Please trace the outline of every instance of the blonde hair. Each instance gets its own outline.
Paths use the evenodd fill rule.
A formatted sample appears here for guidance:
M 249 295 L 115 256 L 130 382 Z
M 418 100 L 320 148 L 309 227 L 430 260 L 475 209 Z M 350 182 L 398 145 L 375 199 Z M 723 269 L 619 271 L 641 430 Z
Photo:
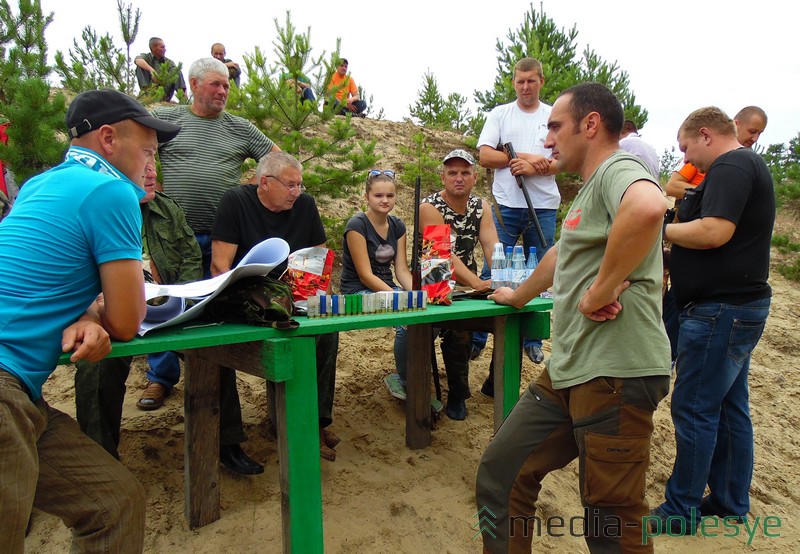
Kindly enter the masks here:
M 678 136 L 697 136 L 701 128 L 708 128 L 722 135 L 728 135 L 736 137 L 737 133 L 736 127 L 733 120 L 722 110 L 713 106 L 700 108 L 694 111 L 684 120 L 679 129 Z

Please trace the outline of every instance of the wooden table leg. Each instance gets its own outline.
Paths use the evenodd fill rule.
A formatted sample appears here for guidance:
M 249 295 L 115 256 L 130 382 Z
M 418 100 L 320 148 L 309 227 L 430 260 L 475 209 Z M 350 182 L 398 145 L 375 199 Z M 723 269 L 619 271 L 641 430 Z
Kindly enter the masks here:
M 201 352 L 187 351 L 185 357 L 184 396 L 185 438 L 184 472 L 185 490 L 185 515 L 192 530 L 220 519 L 219 460 L 219 365 L 203 359 Z
M 291 379 L 275 383 L 275 394 L 280 472 L 283 537 L 283 553 L 323 553 L 323 538 L 319 425 L 317 393 L 315 342 L 314 337 L 298 337 L 290 340 L 290 359 L 282 358 L 283 354 L 270 352 L 270 340 L 265 345 L 265 367 L 267 375 L 271 373 L 266 366 L 270 364 L 280 365 L 290 363 L 293 370 Z
M 432 326 L 428 324 L 408 325 L 407 332 L 407 341 L 408 361 L 406 390 L 407 394 L 406 405 L 406 445 L 412 449 L 421 449 L 431 445 L 431 407 L 430 403 L 431 387 L 431 352 Z

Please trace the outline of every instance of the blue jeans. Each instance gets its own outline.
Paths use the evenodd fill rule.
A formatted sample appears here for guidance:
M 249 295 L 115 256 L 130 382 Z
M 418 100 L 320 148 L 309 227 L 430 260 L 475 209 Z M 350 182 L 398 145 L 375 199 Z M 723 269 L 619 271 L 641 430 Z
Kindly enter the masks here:
M 211 260 L 211 238 L 210 234 L 194 234 L 201 251 L 202 257 L 203 279 L 209 279 L 211 276 L 210 270 Z
M 406 379 L 407 356 L 406 345 L 407 341 L 406 334 L 407 330 L 405 326 L 396 326 L 395 329 L 396 332 L 394 344 L 394 351 L 396 371 L 404 383 Z M 353 293 L 363 295 L 375 292 L 369 289 L 363 289 Z M 405 290 L 399 286 L 394 286 L 392 290 L 399 291 Z
M 459 331 L 448 329 L 433 328 L 432 343 L 438 335 L 441 339 L 440 348 L 442 353 L 448 385 L 448 400 L 465 400 L 471 397 L 468 383 L 470 346 L 472 341 L 472 333 L 468 331 Z M 407 377 L 407 326 L 397 326 L 396 331 L 394 350 L 395 356 L 396 370 L 404 384 Z
M 762 334 L 769 311 L 770 299 L 766 298 L 739 305 L 712 303 L 691 305 L 681 310 L 679 317 L 680 326 L 676 372 L 671 408 L 676 437 L 676 458 L 672 474 L 667 483 L 665 495 L 666 501 L 660 508 L 665 515 L 689 517 L 692 508 L 698 509 L 707 483 L 712 503 L 728 515 L 745 516 L 749 510 L 749 491 L 753 469 L 753 431 L 749 411 L 748 377 L 751 354 Z
M 556 225 L 557 209 L 534 209 L 547 243 L 545 246 L 541 244 L 535 225 L 529 216 L 528 208 L 515 208 L 498 205 L 503 221 L 502 226 L 494 210 L 491 211 L 500 241 L 505 246 L 514 246 L 522 236 L 524 251 L 527 260 L 530 247 L 536 247 L 539 261 L 553 245 Z M 482 350 L 486 345 L 488 334 L 484 332 L 475 332 L 473 336 L 473 346 Z M 534 346 L 541 347 L 543 341 L 536 339 L 529 339 L 525 338 L 523 347 Z M 485 260 L 480 278 L 486 280 L 491 278 L 491 273 Z
M 672 289 L 673 288 L 669 288 L 663 297 L 662 302 L 662 318 L 670 344 L 672 361 L 675 362 L 678 351 L 678 339 L 679 333 L 678 310 Z
M 156 382 L 161 384 L 170 389 L 176 385 L 180 377 L 180 364 L 178 355 L 173 352 L 164 352 L 160 353 L 150 354 L 147 357 L 149 368 L 146 374 L 149 381 Z

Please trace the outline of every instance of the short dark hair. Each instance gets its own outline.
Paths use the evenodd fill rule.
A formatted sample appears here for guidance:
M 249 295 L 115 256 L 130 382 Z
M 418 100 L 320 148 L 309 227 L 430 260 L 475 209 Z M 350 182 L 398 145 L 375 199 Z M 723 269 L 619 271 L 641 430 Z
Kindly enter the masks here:
M 560 96 L 571 95 L 570 110 L 576 127 L 580 124 L 581 120 L 591 112 L 597 112 L 600 116 L 608 135 L 618 138 L 622 130 L 624 119 L 624 113 L 621 103 L 611 90 L 599 83 L 593 82 L 588 82 L 575 85 L 562 92 Z
M 739 111 L 734 118 L 734 120 L 743 121 L 750 118 L 754 116 L 758 116 L 763 120 L 766 125 L 767 121 L 767 115 L 763 109 L 757 106 L 746 106 Z
M 162 39 L 158 37 L 151 37 L 149 40 L 148 45 L 150 50 L 151 49 L 152 50 L 156 43 L 159 42 L 163 42 L 163 39 Z
M 623 125 L 623 130 L 629 133 L 634 133 L 638 132 L 638 129 L 636 125 L 633 121 L 629 119 L 625 119 Z

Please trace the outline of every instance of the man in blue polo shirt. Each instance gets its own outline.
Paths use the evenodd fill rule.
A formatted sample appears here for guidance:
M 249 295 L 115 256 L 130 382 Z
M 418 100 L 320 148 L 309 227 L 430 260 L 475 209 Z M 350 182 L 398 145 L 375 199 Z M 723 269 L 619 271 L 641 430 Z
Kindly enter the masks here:
M 171 140 L 181 127 L 152 117 L 138 102 L 121 92 L 106 90 L 82 93 L 71 102 L 66 119 L 71 144 L 63 163 L 24 184 L 13 211 L 0 225 L 0 273 L 14 277 L 0 282 L 0 487 L 0 504 L 3 508 L 0 529 L 5 548 L 13 552 L 23 551 L 25 527 L 33 507 L 60 517 L 73 533 L 73 550 L 101 552 L 139 552 L 143 549 L 145 494 L 143 488 L 126 468 L 81 432 L 75 420 L 48 405 L 42 397 L 42 385 L 56 367 L 61 352 L 72 352 L 70 360 L 99 360 L 110 352 L 110 338 L 127 341 L 134 337 L 145 314 L 139 199 L 143 196 L 145 165 L 153 160 L 159 141 Z

